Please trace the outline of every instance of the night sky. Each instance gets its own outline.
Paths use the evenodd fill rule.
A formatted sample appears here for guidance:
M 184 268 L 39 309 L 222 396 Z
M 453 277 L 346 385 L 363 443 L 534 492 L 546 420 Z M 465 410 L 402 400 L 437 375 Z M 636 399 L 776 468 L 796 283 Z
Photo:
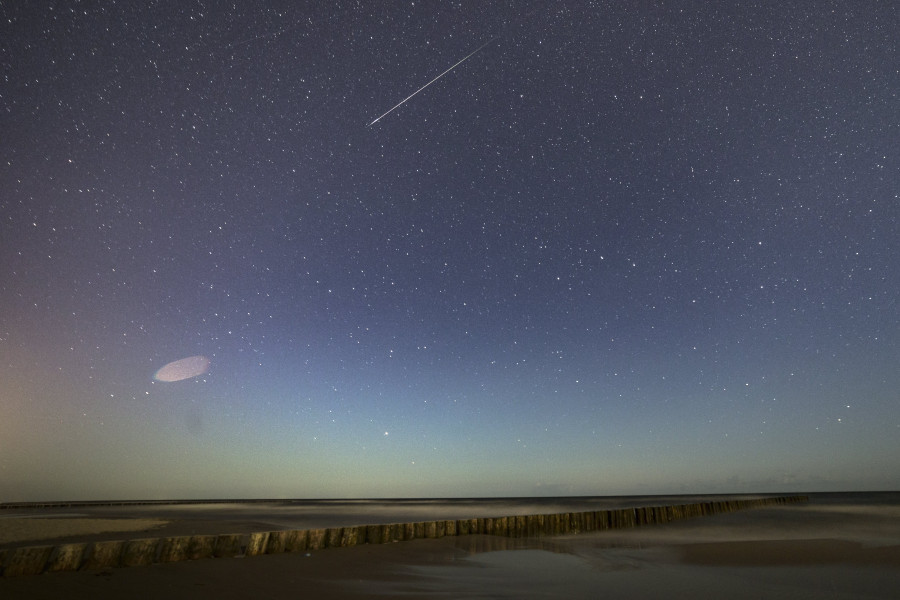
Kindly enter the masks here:
M 0 501 L 83 499 L 525 496 L 900 489 L 900 5 L 894 2 L 209 2 L 162 0 L 155 2 L 1 2 L 0 13 Z

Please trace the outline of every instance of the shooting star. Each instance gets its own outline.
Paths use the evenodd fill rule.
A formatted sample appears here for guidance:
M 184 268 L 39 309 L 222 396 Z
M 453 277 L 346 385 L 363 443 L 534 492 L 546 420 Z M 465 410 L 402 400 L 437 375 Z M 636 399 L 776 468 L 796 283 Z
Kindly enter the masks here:
M 489 44 L 498 38 L 494 37 L 483 44 L 476 49 L 417 90 L 404 99 L 380 116 L 367 125 L 367 128 L 373 125 L 383 118 L 388 115 L 422 91 L 436 81 L 451 71 L 477 53 Z

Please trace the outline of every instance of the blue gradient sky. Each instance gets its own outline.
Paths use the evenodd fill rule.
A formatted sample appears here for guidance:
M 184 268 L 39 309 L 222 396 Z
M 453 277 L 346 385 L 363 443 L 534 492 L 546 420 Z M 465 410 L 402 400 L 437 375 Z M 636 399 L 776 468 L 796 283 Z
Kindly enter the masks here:
M 900 204 L 898 7 L 889 3 L 667 4 L 597 3 L 390 3 L 369 7 L 267 2 L 239 8 L 166 1 L 146 6 L 101 2 L 4 4 L 0 9 L 0 408 L 0 501 L 220 497 L 404 497 L 585 495 L 897 489 L 900 485 L 900 340 L 898 254 Z M 152 379 L 162 365 L 196 354 L 211 360 L 206 374 L 174 383 Z M 373 120 L 491 38 L 497 39 L 369 128 Z

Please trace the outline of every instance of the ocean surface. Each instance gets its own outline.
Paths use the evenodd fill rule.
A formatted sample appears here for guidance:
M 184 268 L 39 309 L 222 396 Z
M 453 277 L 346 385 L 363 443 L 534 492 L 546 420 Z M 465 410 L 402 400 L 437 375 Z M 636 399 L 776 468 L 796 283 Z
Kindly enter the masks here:
M 590 511 L 645 506 L 674 505 L 721 500 L 780 496 L 789 494 L 753 494 L 719 495 L 680 495 L 493 498 L 393 499 L 180 500 L 28 503 L 0 504 L 0 518 L 151 518 L 173 520 L 253 521 L 280 529 L 308 529 L 356 525 L 556 513 Z M 809 494 L 809 507 L 842 505 L 871 506 L 900 506 L 900 492 L 838 492 Z

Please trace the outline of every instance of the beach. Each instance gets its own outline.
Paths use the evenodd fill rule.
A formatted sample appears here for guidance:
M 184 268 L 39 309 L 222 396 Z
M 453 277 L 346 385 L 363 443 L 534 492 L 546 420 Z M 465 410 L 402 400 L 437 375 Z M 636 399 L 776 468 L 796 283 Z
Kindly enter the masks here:
M 56 518 L 8 518 L 0 519 L 0 538 L 4 545 L 11 546 L 25 542 L 36 543 L 48 540 L 84 539 L 110 537 L 106 534 L 121 534 L 125 537 L 132 537 L 136 533 L 156 533 L 170 522 L 157 519 L 103 519 L 54 517 Z
M 221 598 L 314 596 L 320 598 L 639 598 L 892 598 L 900 587 L 900 505 L 895 494 L 812 495 L 808 504 L 767 507 L 642 527 L 570 535 L 516 538 L 481 535 L 458 536 L 266 556 L 212 559 L 95 571 L 50 573 L 29 577 L 0 578 L 0 598 L 145 598 L 156 597 L 181 598 L 210 597 Z M 253 527 L 257 522 L 252 519 L 226 521 L 174 519 L 165 524 L 153 524 L 153 534 L 168 527 Z M 150 511 L 132 511 L 144 520 Z M 433 507 L 437 512 L 459 508 Z

